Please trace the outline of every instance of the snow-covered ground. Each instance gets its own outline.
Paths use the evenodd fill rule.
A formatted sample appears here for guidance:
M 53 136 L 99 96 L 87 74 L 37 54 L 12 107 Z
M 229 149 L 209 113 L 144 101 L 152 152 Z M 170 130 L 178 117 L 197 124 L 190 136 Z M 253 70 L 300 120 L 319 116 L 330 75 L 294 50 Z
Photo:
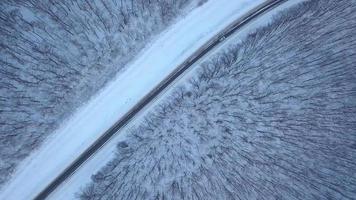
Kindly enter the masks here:
M 126 71 L 119 75 L 87 104 L 58 129 L 55 134 L 46 141 L 40 149 L 22 163 L 8 184 L 4 186 L 0 194 L 0 199 L 31 199 L 94 141 L 109 128 L 134 105 L 180 64 L 213 36 L 239 17 L 259 4 L 264 0 L 251 1 L 247 0 L 232 1 L 226 0 L 211 0 L 202 6 L 194 10 L 163 33 L 137 57 L 135 61 L 129 64 Z M 124 134 L 112 140 L 82 168 L 64 185 L 51 197 L 55 199 L 69 199 L 74 198 L 73 194 L 84 184 L 90 181 L 90 174 L 94 173 L 103 165 L 112 158 L 116 143 L 124 138 Z M 261 21 L 256 21 L 255 26 L 260 25 Z M 269 21 L 263 18 L 263 24 Z M 300 1 L 292 1 L 296 3 Z

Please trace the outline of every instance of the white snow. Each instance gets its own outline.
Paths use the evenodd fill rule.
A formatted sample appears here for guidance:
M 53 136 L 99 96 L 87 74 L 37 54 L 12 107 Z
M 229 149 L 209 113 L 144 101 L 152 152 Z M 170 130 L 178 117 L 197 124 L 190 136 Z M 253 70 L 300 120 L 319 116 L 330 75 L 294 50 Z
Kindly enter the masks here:
M 22 163 L 8 184 L 4 186 L 0 194 L 0 199 L 12 200 L 31 199 L 37 194 L 70 163 L 104 132 L 109 128 L 145 95 L 180 64 L 217 33 L 222 30 L 232 22 L 265 0 L 237 0 L 233 1 L 227 0 L 209 0 L 208 2 L 194 10 L 164 32 L 152 43 L 131 63 L 127 66 L 127 70 L 119 75 L 67 121 L 43 144 L 41 148 Z M 54 199 L 72 199 L 81 186 L 90 181 L 90 176 L 112 158 L 116 143 L 124 138 L 124 133 L 108 142 L 97 154 L 75 173 L 72 178 L 50 197 Z

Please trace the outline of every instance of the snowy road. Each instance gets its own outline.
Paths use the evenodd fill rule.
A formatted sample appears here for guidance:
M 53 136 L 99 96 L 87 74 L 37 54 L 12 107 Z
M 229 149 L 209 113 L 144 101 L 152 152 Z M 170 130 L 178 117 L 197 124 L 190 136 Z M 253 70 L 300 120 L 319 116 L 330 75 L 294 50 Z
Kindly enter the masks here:
M 121 129 L 129 123 L 134 117 L 137 114 L 143 109 L 163 91 L 168 87 L 180 76 L 190 67 L 193 65 L 207 53 L 232 34 L 239 29 L 252 20 L 256 17 L 280 4 L 287 0 L 277 0 L 275 1 L 268 1 L 264 4 L 262 4 L 249 12 L 241 18 L 237 20 L 230 26 L 229 26 L 210 40 L 204 45 L 195 53 L 187 59 L 184 63 L 179 66 L 166 78 L 155 88 L 149 93 L 139 102 L 112 127 L 107 131 L 92 145 L 82 154 L 67 168 L 38 195 L 35 199 L 44 199 L 69 177 L 87 160 L 116 134 Z
M 121 74 L 65 124 L 54 135 L 41 149 L 23 163 L 8 185 L 6 185 L 0 195 L 1 199 L 31 199 L 50 183 L 54 177 L 59 175 L 62 171 L 80 155 L 95 141 L 99 138 L 101 133 L 110 128 L 117 120 L 121 118 L 134 106 L 165 77 L 166 77 L 174 71 L 176 66 L 187 66 L 203 55 L 190 57 L 191 54 L 198 55 L 196 52 L 202 52 L 202 45 L 210 42 L 208 41 L 218 41 L 220 36 L 215 36 L 223 30 L 231 30 L 227 28 L 231 23 L 240 18 L 246 13 L 265 1 L 237 1 L 233 2 L 226 0 L 215 1 L 211 0 L 185 17 L 164 33 L 135 60 L 125 72 Z M 185 60 L 191 60 L 191 63 L 184 63 Z M 90 176 L 85 179 L 82 183 L 89 180 Z

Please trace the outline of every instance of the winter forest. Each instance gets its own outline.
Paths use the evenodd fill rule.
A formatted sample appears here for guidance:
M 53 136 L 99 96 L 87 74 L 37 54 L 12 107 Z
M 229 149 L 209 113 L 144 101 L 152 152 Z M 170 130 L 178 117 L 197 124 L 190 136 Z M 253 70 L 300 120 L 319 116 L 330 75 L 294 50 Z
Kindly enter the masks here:
M 199 66 L 193 77 L 177 86 L 174 91 L 148 114 L 143 121 L 128 133 L 128 138 L 118 144 L 115 159 L 105 165 L 102 170 L 92 176 L 92 182 L 84 187 L 77 195 L 80 200 L 115 199 L 287 199 L 354 199 L 356 195 L 356 58 L 356 2 L 349 0 L 313 0 L 298 5 L 282 12 L 267 26 L 259 29 L 240 43 L 231 40 L 231 45 L 213 56 Z
M 94 0 L 68 0 L 64 1 L 44 0 L 39 1 L 31 0 L 1 0 L 0 5 L 0 116 L 0 185 L 7 181 L 20 161 L 26 157 L 43 142 L 63 120 L 101 88 L 118 73 L 124 69 L 126 64 L 151 40 L 180 15 L 184 15 L 188 8 L 196 6 L 203 2 L 196 0 Z

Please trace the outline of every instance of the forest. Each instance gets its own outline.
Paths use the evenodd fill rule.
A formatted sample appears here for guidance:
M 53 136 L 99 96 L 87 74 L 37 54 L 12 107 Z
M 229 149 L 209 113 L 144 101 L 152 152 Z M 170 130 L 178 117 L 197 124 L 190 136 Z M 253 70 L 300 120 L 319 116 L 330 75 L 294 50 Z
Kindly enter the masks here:
M 356 2 L 347 0 L 314 0 L 301 3 L 278 14 L 270 24 L 257 30 L 241 42 L 231 41 L 229 46 L 221 50 L 199 65 L 191 78 L 179 83 L 172 92 L 150 111 L 141 122 L 128 132 L 125 140 L 118 143 L 115 158 L 108 163 L 98 172 L 92 175 L 91 181 L 78 192 L 77 198 L 82 200 L 127 199 L 276 199 L 353 199 L 356 195 L 356 58 Z

